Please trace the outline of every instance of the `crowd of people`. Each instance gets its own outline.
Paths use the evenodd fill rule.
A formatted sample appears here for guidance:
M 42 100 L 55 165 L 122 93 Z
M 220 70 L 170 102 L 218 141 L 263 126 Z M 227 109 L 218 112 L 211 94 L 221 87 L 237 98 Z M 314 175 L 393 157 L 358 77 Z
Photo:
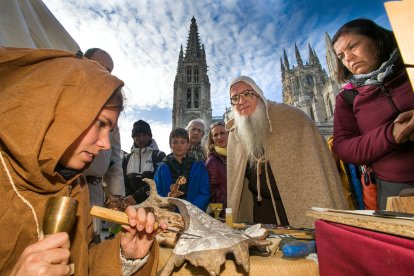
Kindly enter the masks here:
M 229 99 L 233 115 L 231 120 L 215 122 L 208 128 L 202 119 L 194 119 L 184 128 L 173 128 L 169 136 L 170 153 L 166 154 L 159 149 L 148 122 L 138 119 L 132 126 L 132 146 L 130 152 L 121 158 L 120 138 L 117 120 L 123 108 L 122 81 L 111 74 L 115 64 L 108 53 L 98 48 L 89 49 L 84 56 L 56 50 L 0 48 L 0 130 L 0 190 L 4 198 L 0 203 L 1 222 L 9 227 L 1 227 L 0 274 L 31 275 L 41 271 L 46 274 L 67 275 L 70 269 L 69 263 L 75 263 L 77 274 L 87 275 L 118 274 L 122 270 L 124 275 L 153 275 L 156 269 L 158 254 L 154 214 L 142 208 L 126 207 L 129 222 L 114 239 L 100 241 L 102 223 L 89 216 L 90 205 L 104 206 L 104 198 L 125 197 L 131 206 L 147 200 L 150 190 L 143 178 L 154 179 L 159 196 L 183 198 L 206 212 L 209 203 L 220 203 L 224 208 L 231 208 L 236 221 L 300 227 L 313 227 L 313 220 L 304 214 L 313 206 L 340 209 L 348 209 L 336 166 L 325 140 L 313 121 L 303 112 L 293 106 L 268 100 L 255 80 L 247 76 L 236 77 L 229 85 Z M 413 165 L 410 161 L 414 153 L 414 96 L 393 33 L 366 19 L 357 19 L 343 25 L 335 34 L 332 41 L 337 60 L 338 80 L 344 87 L 337 97 L 334 115 L 334 152 L 345 162 L 370 166 L 375 171 L 378 185 L 378 207 L 384 210 L 387 198 L 414 187 Z M 53 196 L 69 196 L 79 201 L 78 219 L 72 232 L 43 236 L 42 222 L 46 201 Z M 160 228 L 165 230 L 169 226 L 161 220 Z

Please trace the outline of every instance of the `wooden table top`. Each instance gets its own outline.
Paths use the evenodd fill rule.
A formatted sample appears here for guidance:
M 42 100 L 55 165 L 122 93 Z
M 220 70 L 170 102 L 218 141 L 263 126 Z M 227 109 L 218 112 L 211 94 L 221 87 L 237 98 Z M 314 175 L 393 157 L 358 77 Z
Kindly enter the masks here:
M 414 220 L 410 220 L 394 218 L 388 218 L 376 216 L 361 215 L 357 214 L 336 212 L 330 212 L 308 211 L 306 215 L 314 218 L 319 219 L 330 221 L 347 225 L 376 231 L 391 234 L 410 238 L 414 238 Z

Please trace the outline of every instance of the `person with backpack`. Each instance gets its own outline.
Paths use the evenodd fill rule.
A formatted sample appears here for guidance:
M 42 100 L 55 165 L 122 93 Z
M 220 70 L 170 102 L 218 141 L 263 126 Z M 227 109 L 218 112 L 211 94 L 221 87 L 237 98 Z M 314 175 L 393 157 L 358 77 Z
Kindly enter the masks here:
M 201 160 L 204 162 L 206 159 L 207 154 L 203 145 L 203 139 L 205 135 L 206 131 L 206 127 L 205 122 L 201 119 L 194 119 L 189 122 L 185 128 L 189 135 L 189 145 L 188 154 L 192 156 L 197 160 Z
M 205 212 L 210 199 L 210 191 L 209 176 L 205 165 L 203 161 L 197 159 L 188 153 L 189 138 L 188 133 L 184 128 L 176 128 L 171 131 L 169 138 L 169 142 L 172 152 L 166 156 L 158 168 L 154 177 L 156 184 L 158 194 L 163 197 L 177 197 L 188 201 Z
M 158 165 L 163 159 L 166 156 L 164 152 L 160 151 L 156 142 L 152 137 L 151 129 L 149 124 L 142 120 L 138 120 L 133 124 L 132 135 L 134 142 L 130 153 L 124 156 L 122 164 L 125 182 L 125 191 L 127 196 L 133 196 L 136 205 L 148 199 L 150 188 L 148 184 L 141 180 L 145 178 L 153 178 Z
M 344 162 L 360 165 L 369 165 L 375 173 L 370 173 L 370 179 L 378 184 L 378 209 L 385 209 L 387 197 L 396 196 L 403 190 L 414 187 L 414 135 L 411 122 L 414 111 L 414 95 L 393 32 L 379 26 L 371 20 L 363 19 L 357 19 L 344 24 L 333 37 L 332 43 L 337 59 L 337 77 L 338 81 L 345 84 L 341 93 L 337 96 L 334 117 L 334 151 Z
M 110 134 L 111 149 L 103 151 L 98 155 L 87 169 L 83 173 L 86 177 L 88 184 L 90 202 L 91 206 L 95 205 L 100 206 L 104 206 L 105 198 L 113 195 L 124 196 L 125 194 L 125 188 L 122 167 L 121 146 L 119 129 L 117 125 Z M 111 73 L 114 67 L 114 63 L 112 57 L 105 51 L 99 48 L 90 48 L 85 52 L 84 57 L 97 62 L 104 67 L 107 71 Z M 94 234 L 94 242 L 97 243 L 101 242 L 101 235 L 103 226 L 102 220 L 98 218 L 93 218 Z

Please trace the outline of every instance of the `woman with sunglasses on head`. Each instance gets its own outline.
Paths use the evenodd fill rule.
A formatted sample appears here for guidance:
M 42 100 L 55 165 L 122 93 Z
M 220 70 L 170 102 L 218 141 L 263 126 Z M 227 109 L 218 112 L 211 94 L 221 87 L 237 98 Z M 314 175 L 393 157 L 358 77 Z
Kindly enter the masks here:
M 0 128 L 0 193 L 4 199 L 0 201 L 0 257 L 0 275 L 68 275 L 70 271 L 69 263 L 74 263 L 75 275 L 155 275 L 159 248 L 154 244 L 155 234 L 154 227 L 155 219 L 153 213 L 148 213 L 143 209 L 127 208 L 129 223 L 115 239 L 102 242 L 98 245 L 92 244 L 93 228 L 90 212 L 88 189 L 86 180 L 82 173 L 100 152 L 110 148 L 109 133 L 116 127 L 119 114 L 123 108 L 123 98 L 121 90 L 123 82 L 92 61 L 76 57 L 71 53 L 56 50 L 4 48 L 0 48 Z M 69 235 L 65 232 L 48 235 L 44 238 L 42 224 L 46 203 L 50 197 L 66 196 L 77 200 L 79 204 L 73 228 Z M 165 223 L 160 223 L 162 229 L 166 228 Z
M 210 203 L 223 203 L 221 214 L 220 212 L 220 217 L 224 218 L 224 211 L 227 205 L 227 174 L 226 169 L 227 147 L 228 133 L 225 127 L 224 122 L 221 121 L 211 124 L 206 147 L 208 153 L 208 157 L 206 161 L 206 165 L 209 176 L 210 184 Z
M 343 91 L 337 96 L 334 117 L 334 150 L 341 159 L 347 162 L 359 165 L 370 165 L 377 175 L 378 191 L 378 207 L 385 210 L 387 197 L 398 195 L 403 189 L 414 188 L 414 165 L 412 161 L 414 157 L 414 116 L 414 96 L 393 32 L 380 27 L 371 20 L 363 19 L 356 19 L 345 24 L 337 31 L 332 40 L 332 44 L 337 58 L 338 81 L 344 83 Z

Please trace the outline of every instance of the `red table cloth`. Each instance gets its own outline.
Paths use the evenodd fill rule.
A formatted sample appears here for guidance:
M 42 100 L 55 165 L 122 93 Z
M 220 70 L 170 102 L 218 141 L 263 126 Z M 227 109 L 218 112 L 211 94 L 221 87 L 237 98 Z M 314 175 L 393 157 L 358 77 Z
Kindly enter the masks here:
M 414 275 L 414 240 L 382 233 L 321 220 L 315 221 L 316 231 L 316 243 L 319 263 L 320 275 L 348 275 Z

